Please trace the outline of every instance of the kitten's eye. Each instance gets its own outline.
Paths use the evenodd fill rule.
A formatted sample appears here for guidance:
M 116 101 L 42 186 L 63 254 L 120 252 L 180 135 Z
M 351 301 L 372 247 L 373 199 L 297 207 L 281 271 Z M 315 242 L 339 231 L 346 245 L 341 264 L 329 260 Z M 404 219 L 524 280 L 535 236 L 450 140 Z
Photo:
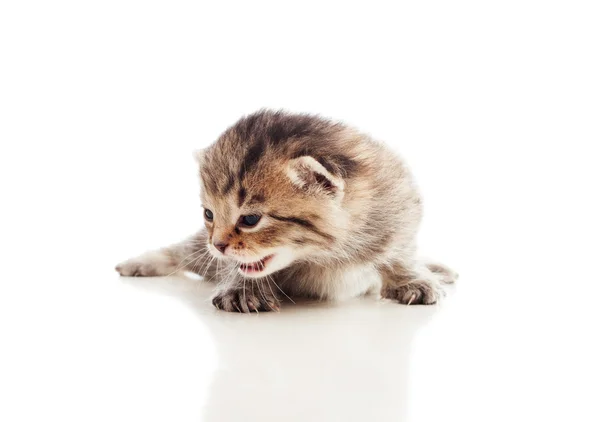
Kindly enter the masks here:
M 247 215 L 241 217 L 241 223 L 245 226 L 250 227 L 254 226 L 260 221 L 261 217 L 260 215 Z
M 204 215 L 207 221 L 209 221 L 209 222 L 213 220 L 213 214 L 211 210 L 205 208 Z

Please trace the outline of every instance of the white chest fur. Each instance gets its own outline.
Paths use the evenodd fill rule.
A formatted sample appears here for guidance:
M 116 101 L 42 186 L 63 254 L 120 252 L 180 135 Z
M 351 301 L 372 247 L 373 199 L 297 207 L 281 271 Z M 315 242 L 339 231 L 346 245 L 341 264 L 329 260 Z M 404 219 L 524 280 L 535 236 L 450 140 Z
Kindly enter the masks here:
M 295 280 L 295 286 L 290 286 L 292 290 L 301 295 L 307 295 L 335 301 L 340 301 L 365 294 L 378 294 L 381 289 L 381 278 L 378 271 L 371 265 L 356 265 L 340 269 L 334 269 L 316 268 L 303 273 L 300 279 Z

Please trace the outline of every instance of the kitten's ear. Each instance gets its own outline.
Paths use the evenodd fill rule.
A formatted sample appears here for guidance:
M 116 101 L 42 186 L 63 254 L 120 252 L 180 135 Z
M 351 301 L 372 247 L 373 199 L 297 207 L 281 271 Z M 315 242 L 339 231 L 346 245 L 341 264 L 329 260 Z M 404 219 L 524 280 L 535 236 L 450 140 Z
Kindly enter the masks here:
M 290 160 L 287 167 L 287 174 L 292 183 L 301 188 L 310 192 L 319 193 L 323 193 L 338 198 L 343 197 L 344 189 L 345 185 L 343 179 L 333 175 L 327 169 L 311 156 L 303 156 L 298 158 Z
M 203 149 L 199 149 L 194 151 L 193 155 L 198 164 L 201 169 L 202 167 L 204 162 L 205 152 L 207 150 Z

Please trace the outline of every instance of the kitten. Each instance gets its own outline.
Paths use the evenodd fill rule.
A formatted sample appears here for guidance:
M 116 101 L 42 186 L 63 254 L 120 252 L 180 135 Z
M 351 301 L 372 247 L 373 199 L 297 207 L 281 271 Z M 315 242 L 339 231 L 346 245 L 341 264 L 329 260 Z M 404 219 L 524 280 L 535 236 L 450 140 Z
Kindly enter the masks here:
M 442 284 L 455 282 L 457 275 L 441 264 L 423 264 L 415 258 L 415 238 L 422 214 L 421 200 L 408 169 L 392 150 L 350 127 L 315 116 L 262 110 L 241 119 L 223 133 L 215 143 L 198 154 L 201 194 L 205 227 L 186 241 L 123 262 L 115 268 L 122 276 L 165 276 L 181 270 L 195 272 L 218 282 L 213 304 L 221 310 L 242 312 L 278 310 L 282 299 L 298 295 L 338 301 L 367 293 L 376 293 L 404 304 L 434 304 L 443 296 Z

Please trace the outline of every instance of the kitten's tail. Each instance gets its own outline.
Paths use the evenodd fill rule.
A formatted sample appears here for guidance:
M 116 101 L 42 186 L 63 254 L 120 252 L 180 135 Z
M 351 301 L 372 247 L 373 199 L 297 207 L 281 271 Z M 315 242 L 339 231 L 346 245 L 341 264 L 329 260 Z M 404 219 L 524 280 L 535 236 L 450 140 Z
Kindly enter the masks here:
M 458 273 L 457 273 L 448 267 L 442 264 L 435 262 L 426 262 L 425 264 L 428 269 L 439 276 L 440 281 L 446 284 L 451 284 L 455 282 L 458 278 Z

